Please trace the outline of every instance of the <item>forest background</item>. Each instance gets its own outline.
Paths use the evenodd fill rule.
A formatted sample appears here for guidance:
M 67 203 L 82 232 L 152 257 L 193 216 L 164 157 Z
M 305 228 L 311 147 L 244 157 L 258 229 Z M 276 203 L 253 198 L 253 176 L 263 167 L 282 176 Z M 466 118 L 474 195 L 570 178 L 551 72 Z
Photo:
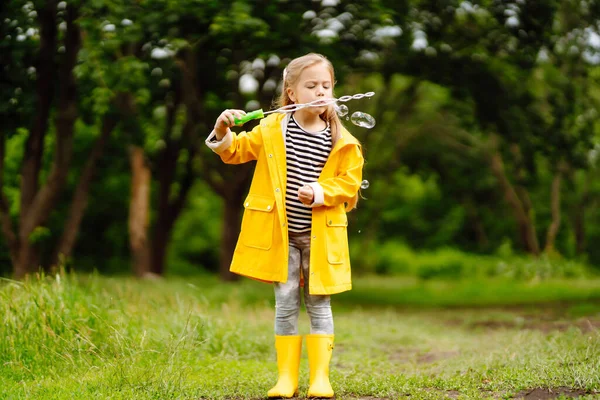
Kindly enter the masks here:
M 226 108 L 269 110 L 280 86 L 283 69 L 292 58 L 314 51 L 327 55 L 337 70 L 337 96 L 374 91 L 375 97 L 345 103 L 351 111 L 369 112 L 378 123 L 370 130 L 342 121 L 362 143 L 366 160 L 363 177 L 370 183 L 348 223 L 354 274 L 406 274 L 424 278 L 458 279 L 486 276 L 532 279 L 578 277 L 600 270 L 599 154 L 600 50 L 600 2 L 583 0 L 447 1 L 424 0 L 320 1 L 249 1 L 164 0 L 8 1 L 0 5 L 0 225 L 0 275 L 21 278 L 42 268 L 143 276 L 218 274 L 222 280 L 236 280 L 228 269 L 254 164 L 226 167 L 203 143 L 219 113 Z

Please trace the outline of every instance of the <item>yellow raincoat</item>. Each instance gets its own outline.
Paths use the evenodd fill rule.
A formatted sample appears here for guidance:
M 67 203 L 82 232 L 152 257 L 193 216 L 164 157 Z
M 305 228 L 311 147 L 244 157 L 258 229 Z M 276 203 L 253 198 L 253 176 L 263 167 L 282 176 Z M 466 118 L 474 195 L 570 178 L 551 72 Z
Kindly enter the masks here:
M 240 233 L 230 268 L 232 272 L 255 279 L 270 282 L 286 282 L 288 273 L 288 235 L 285 205 L 286 177 L 286 156 L 284 136 L 289 118 L 288 114 L 275 113 L 265 118 L 251 131 L 237 134 L 230 132 L 219 142 L 210 142 L 212 135 L 205 142 L 225 163 L 236 164 L 257 160 L 255 171 L 249 193 L 244 203 L 245 208 Z M 360 188 L 362 177 L 363 157 L 359 142 L 342 126 L 341 136 L 334 146 L 318 180 L 323 192 L 323 205 L 312 208 L 312 215 L 309 294 L 324 295 L 338 293 L 351 289 L 351 272 L 347 233 L 347 219 L 344 203 L 353 198 Z

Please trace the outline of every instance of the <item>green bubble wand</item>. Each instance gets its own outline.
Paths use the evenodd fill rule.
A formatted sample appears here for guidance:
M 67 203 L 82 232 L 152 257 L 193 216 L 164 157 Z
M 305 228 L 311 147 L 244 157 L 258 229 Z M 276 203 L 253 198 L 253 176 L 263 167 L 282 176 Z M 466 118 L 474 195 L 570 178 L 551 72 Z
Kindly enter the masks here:
M 262 109 L 252 111 L 240 118 L 235 117 L 233 122 L 237 125 L 243 124 L 251 120 L 262 118 L 269 114 L 277 112 L 282 113 L 293 112 L 306 107 L 321 107 L 326 106 L 340 102 L 346 102 L 353 99 L 361 99 L 365 97 L 369 98 L 375 95 L 375 92 L 369 92 L 362 94 L 347 95 L 339 98 L 323 99 L 318 99 L 308 103 L 300 104 L 292 104 L 273 110 L 264 112 Z

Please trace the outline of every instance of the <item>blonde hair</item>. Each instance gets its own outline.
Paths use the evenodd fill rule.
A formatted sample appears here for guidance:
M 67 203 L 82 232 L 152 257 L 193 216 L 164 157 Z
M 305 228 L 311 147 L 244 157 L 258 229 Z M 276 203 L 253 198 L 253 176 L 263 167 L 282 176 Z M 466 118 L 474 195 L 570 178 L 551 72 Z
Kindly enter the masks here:
M 292 60 L 283 71 L 283 82 L 281 94 L 276 102 L 276 107 L 281 107 L 294 104 L 288 94 L 287 89 L 294 86 L 297 82 L 303 70 L 316 64 L 321 63 L 325 64 L 331 74 L 332 86 L 332 90 L 335 85 L 335 74 L 333 64 L 324 56 L 317 53 L 310 53 Z M 330 105 L 320 116 L 324 121 L 328 122 L 331 128 L 332 140 L 332 146 L 334 146 L 341 136 L 342 123 L 333 105 Z M 349 211 L 357 207 L 359 194 L 357 193 L 353 198 L 346 203 L 346 211 Z
M 283 75 L 283 82 L 282 91 L 276 103 L 276 107 L 281 107 L 294 104 L 287 93 L 287 89 L 295 85 L 304 69 L 319 63 L 325 64 L 330 72 L 332 81 L 332 86 L 335 87 L 335 75 L 333 66 L 329 60 L 323 55 L 315 53 L 310 53 L 303 56 L 293 59 L 284 70 Z M 341 136 L 341 122 L 335 110 L 333 105 L 329 105 L 321 117 L 324 121 L 328 122 L 331 128 L 333 146 Z

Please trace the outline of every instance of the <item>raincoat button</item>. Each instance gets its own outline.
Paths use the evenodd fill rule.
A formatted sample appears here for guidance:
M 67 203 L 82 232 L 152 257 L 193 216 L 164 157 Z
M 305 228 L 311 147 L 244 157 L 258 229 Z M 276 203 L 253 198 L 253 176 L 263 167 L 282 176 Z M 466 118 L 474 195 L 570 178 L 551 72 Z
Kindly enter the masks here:
M 281 189 L 277 188 L 276 187 L 275 192 L 279 192 L 280 190 Z
M 269 154 L 269 158 L 272 158 L 273 155 L 271 154 Z
M 332 224 L 332 220 L 329 220 L 329 224 L 331 225 Z
M 267 205 L 267 210 L 270 210 L 271 208 L 270 204 L 268 207 Z
M 316 236 L 313 236 L 313 239 L 316 239 Z
M 282 227 L 285 227 L 286 223 L 285 225 L 285 221 L 282 225 Z
M 249 205 L 248 201 L 245 205 L 247 208 Z

